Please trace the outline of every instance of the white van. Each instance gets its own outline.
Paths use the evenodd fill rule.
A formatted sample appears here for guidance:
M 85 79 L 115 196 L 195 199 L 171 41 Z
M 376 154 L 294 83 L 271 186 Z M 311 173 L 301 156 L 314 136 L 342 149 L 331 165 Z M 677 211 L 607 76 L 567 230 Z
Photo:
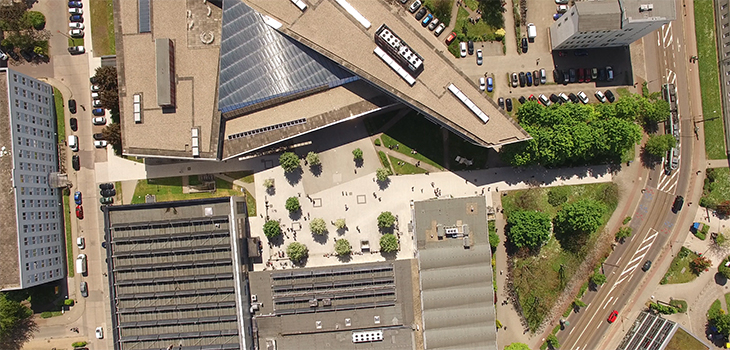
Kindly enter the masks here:
M 76 272 L 81 274 L 85 276 L 87 275 L 87 256 L 84 254 L 79 254 L 76 261 Z
M 528 34 L 528 38 L 531 40 L 529 41 L 534 41 L 537 35 L 537 32 L 535 24 L 531 23 L 529 23 L 527 24 Z
M 75 135 L 69 135 L 68 138 L 68 144 L 71 150 L 75 152 L 79 151 L 78 141 L 78 137 Z

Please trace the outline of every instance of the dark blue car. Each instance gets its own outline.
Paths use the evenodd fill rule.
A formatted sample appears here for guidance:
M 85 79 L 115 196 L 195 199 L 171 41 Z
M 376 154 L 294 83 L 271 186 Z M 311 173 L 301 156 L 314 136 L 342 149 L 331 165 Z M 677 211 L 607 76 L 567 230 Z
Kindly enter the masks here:
M 76 191 L 74 194 L 74 200 L 77 205 L 81 205 L 82 203 L 82 193 L 80 191 Z
M 69 17 L 69 21 L 72 22 L 79 22 L 83 23 L 84 22 L 83 17 L 82 15 L 73 15 Z
M 82 2 L 80 1 L 69 1 L 68 3 L 68 7 L 71 8 L 82 8 L 83 6 Z
M 105 110 L 101 108 L 96 108 L 92 110 L 92 114 L 95 116 L 104 116 L 105 114 Z
M 527 82 L 526 80 L 527 86 L 532 86 L 533 82 L 533 78 L 531 72 L 527 72 L 526 75 Z

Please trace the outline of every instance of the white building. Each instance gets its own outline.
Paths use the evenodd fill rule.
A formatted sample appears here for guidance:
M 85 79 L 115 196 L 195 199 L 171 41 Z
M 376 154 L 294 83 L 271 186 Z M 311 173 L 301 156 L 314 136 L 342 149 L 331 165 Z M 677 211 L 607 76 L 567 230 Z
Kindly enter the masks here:
M 0 290 L 22 289 L 65 278 L 63 213 L 60 204 L 61 195 L 58 189 L 49 187 L 48 174 L 58 171 L 58 142 L 56 132 L 56 121 L 52 86 L 4 67 L 0 72 L 0 203 L 3 209 L 0 214 Z
M 554 50 L 614 47 L 626 46 L 674 20 L 676 15 L 675 2 L 671 0 L 599 0 L 597 1 L 582 1 L 578 2 L 553 24 L 550 31 L 552 48 Z

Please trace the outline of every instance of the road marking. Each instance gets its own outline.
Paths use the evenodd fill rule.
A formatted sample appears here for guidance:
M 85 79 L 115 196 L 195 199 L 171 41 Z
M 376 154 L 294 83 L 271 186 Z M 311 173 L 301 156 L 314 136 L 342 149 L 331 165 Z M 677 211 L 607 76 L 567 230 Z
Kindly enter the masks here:
M 612 301 L 614 297 L 613 296 L 604 304 L 603 308 L 604 310 L 611 301 Z

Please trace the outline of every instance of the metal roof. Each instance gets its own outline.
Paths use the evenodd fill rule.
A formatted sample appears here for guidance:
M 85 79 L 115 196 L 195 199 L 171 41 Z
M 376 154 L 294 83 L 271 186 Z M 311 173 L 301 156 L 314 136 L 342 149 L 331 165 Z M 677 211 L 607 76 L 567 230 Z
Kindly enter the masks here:
M 282 34 L 265 24 L 260 14 L 239 0 L 223 0 L 222 35 L 220 54 L 219 106 L 220 112 L 227 112 L 274 98 L 293 94 L 324 86 L 335 87 L 351 81 L 356 76 L 313 50 Z

